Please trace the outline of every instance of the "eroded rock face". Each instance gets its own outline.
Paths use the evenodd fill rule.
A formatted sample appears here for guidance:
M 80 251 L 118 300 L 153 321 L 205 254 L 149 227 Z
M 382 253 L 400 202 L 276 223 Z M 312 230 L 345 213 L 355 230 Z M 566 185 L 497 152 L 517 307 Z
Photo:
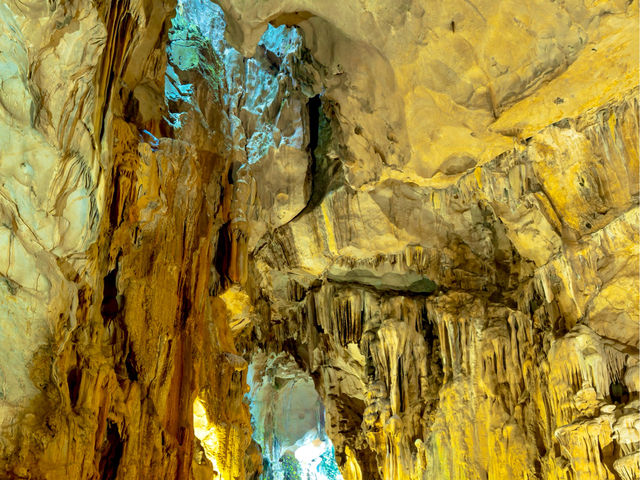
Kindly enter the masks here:
M 192 406 L 196 400 L 207 405 L 207 416 L 216 424 L 220 448 L 234 453 L 222 467 L 235 475 L 244 476 L 243 454 L 250 443 L 249 411 L 242 403 L 247 363 L 235 353 L 222 301 L 209 294 L 218 232 L 229 209 L 224 199 L 230 162 L 222 134 L 210 134 L 202 124 L 225 125 L 219 85 L 198 74 L 198 98 L 191 103 L 180 132 L 162 118 L 169 115 L 165 100 L 166 43 L 176 5 L 172 2 L 65 2 L 57 4 L 34 2 L 6 2 L 1 5 L 3 54 L 2 125 L 3 252 L 2 341 L 7 353 L 2 365 L 0 476 L 12 478 L 211 478 L 212 466 L 195 437 Z M 217 367 L 205 369 L 204 359 Z
M 361 5 L 303 2 L 221 2 L 229 20 L 228 38 L 249 55 L 268 23 L 298 25 L 318 73 L 313 85 L 321 84 L 318 143 L 310 143 L 314 184 L 331 184 L 301 214 L 268 234 L 248 256 L 249 274 L 244 287 L 254 303 L 253 343 L 271 352 L 288 351 L 312 374 L 327 409 L 327 428 L 346 478 L 635 478 L 639 475 L 635 434 L 621 426 L 638 418 L 635 404 L 638 355 L 638 259 L 637 85 L 626 73 L 636 71 L 637 5 L 609 5 L 607 15 L 597 7 L 563 4 L 562 15 L 529 14 L 514 5 L 469 4 L 428 8 L 418 2 Z M 318 166 L 334 165 L 331 175 L 320 173 Z
M 268 365 L 284 363 L 294 385 L 301 369 L 309 375 L 326 411 L 325 425 L 344 479 L 636 479 L 640 477 L 638 290 L 638 2 L 457 2 L 438 5 L 418 2 L 219 1 L 220 8 L 209 0 L 78 2 L 4 2 L 0 7 L 0 246 L 0 339 L 0 477 L 54 479 L 207 478 L 258 478 L 263 466 L 259 447 L 252 440 L 247 378 L 248 363 L 259 366 L 253 398 L 283 416 Z M 258 438 L 298 439 L 310 426 L 301 421 L 295 433 L 253 410 Z

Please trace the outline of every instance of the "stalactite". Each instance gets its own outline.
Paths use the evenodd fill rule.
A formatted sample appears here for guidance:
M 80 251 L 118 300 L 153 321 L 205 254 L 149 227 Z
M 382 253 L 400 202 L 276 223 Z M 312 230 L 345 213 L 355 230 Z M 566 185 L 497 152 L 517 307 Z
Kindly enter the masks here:
M 0 477 L 27 479 L 221 478 L 231 480 L 314 473 L 352 480 L 498 479 L 637 479 L 640 475 L 638 319 L 638 165 L 637 6 L 635 2 L 500 2 L 462 2 L 426 7 L 423 2 L 350 2 L 191 0 L 96 2 L 8 2 L 0 5 L 0 334 L 5 349 L 0 367 Z M 328 470 L 302 471 L 302 459 L 321 444 L 323 461 L 335 457 Z

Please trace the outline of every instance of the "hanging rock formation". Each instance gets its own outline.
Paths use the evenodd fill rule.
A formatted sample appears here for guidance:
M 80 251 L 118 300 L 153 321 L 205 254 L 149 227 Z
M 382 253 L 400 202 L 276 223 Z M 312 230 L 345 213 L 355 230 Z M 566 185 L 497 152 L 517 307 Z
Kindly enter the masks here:
M 285 474 L 268 463 L 286 457 L 296 470 L 302 438 L 332 446 L 344 480 L 458 479 L 627 480 L 640 479 L 640 432 L 638 136 L 638 6 L 636 1 L 428 2 L 424 0 L 366 2 L 155 0 L 37 2 L 6 0 L 0 4 L 0 294 L 0 479 L 258 479 Z M 312 399 L 285 422 L 291 398 Z

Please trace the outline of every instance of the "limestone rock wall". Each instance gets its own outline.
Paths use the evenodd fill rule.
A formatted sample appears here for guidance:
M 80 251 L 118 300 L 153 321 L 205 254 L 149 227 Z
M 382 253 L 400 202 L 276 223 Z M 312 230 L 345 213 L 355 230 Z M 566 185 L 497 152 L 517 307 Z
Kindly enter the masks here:
M 391 2 L 355 6 L 347 3 L 287 2 L 221 2 L 228 22 L 227 37 L 249 56 L 267 25 L 298 25 L 316 72 L 309 120 L 312 194 L 301 214 L 267 232 L 248 254 L 249 275 L 239 281 L 253 303 L 253 333 L 240 344 L 244 350 L 288 351 L 312 374 L 327 409 L 327 428 L 346 479 L 461 478 L 639 478 L 637 431 L 624 426 L 638 420 L 638 195 L 637 8 L 635 4 L 527 6 L 475 2 L 453 7 Z M 248 237 L 260 224 L 260 218 L 245 225 Z M 256 184 L 270 181 L 253 174 Z
M 183 108 L 182 130 L 173 126 L 165 95 L 168 44 L 176 2 L 8 2 L 0 4 L 2 24 L 2 185 L 3 245 L 1 338 L 3 346 L 0 448 L 0 476 L 7 478 L 58 479 L 211 478 L 214 467 L 244 478 L 244 453 L 250 443 L 249 411 L 241 401 L 246 389 L 246 362 L 236 355 L 224 305 L 212 292 L 217 291 L 214 263 L 218 233 L 229 210 L 227 173 L 231 164 L 222 133 L 212 134 L 205 125 L 215 125 L 218 132 L 227 132 L 220 84 L 187 69 L 171 75 L 196 78 L 199 96 Z M 226 459 L 206 456 L 213 437 L 194 429 L 194 405 L 206 408 L 207 428 L 215 427 L 215 452 L 225 452 Z M 179 27 L 171 35 L 181 37 Z
M 449 188 L 437 189 L 390 181 L 367 192 L 338 190 L 327 196 L 316 214 L 298 219 L 277 232 L 256 255 L 251 277 L 261 315 L 254 334 L 262 346 L 292 351 L 314 375 L 328 411 L 328 428 L 342 464 L 358 463 L 352 478 L 517 478 L 637 478 L 636 433 L 614 434 L 628 414 L 637 419 L 638 334 L 637 289 L 638 221 L 635 155 L 638 109 L 634 91 L 629 98 L 596 111 L 592 115 L 548 127 L 518 147 L 466 175 Z M 599 198 L 608 198 L 606 207 L 598 212 Z M 579 143 L 586 153 L 583 158 L 573 149 Z M 584 159 L 571 170 L 571 157 Z M 374 245 L 383 246 L 372 255 L 366 251 Z M 632 473 L 623 473 L 623 465 L 634 465 Z M 622 131 L 635 132 L 624 141 Z M 397 253 L 383 251 L 395 244 Z M 618 168 L 611 164 L 624 157 Z
M 0 341 L 0 477 L 40 479 L 257 478 L 263 465 L 251 434 L 246 366 L 261 355 L 290 355 L 312 378 L 326 410 L 326 427 L 345 479 L 636 479 L 640 477 L 638 317 L 638 5 L 632 1 L 579 2 L 366 2 L 252 1 L 166 0 L 31 2 L 7 0 L 0 4 Z

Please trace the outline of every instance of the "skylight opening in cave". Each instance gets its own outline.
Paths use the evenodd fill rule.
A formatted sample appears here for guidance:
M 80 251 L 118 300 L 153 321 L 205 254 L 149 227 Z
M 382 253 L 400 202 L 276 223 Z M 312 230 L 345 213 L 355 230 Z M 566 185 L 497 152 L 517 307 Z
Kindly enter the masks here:
M 259 42 L 254 57 L 246 59 L 225 40 L 226 23 L 223 10 L 211 0 L 179 0 L 169 33 L 169 40 L 167 44 L 167 65 L 165 77 L 165 101 L 168 107 L 165 121 L 175 129 L 181 129 L 185 113 L 194 106 L 197 111 L 199 106 L 193 97 L 194 89 L 193 80 L 195 72 L 210 84 L 211 89 L 217 92 L 222 103 L 232 109 L 242 99 L 243 109 L 256 117 L 262 117 L 281 90 L 278 79 L 282 69 L 289 70 L 286 59 L 302 47 L 302 36 L 296 27 L 268 25 Z M 273 143 L 273 124 L 260 126 L 266 130 L 250 137 L 246 146 L 249 163 L 264 156 Z M 244 88 L 229 89 L 228 86 L 238 85 L 237 78 L 242 70 L 247 79 Z
M 249 395 L 253 432 L 253 440 L 261 447 L 263 458 L 263 471 L 260 480 L 342 480 L 342 476 L 336 463 L 334 448 L 325 430 L 325 410 L 308 373 L 302 371 L 288 355 L 283 354 L 267 356 L 258 353 L 249 367 L 248 378 L 251 389 Z
M 226 26 L 222 9 L 211 0 L 179 0 L 169 33 L 169 40 L 167 44 L 167 65 L 165 77 L 165 99 L 168 109 L 165 119 L 174 129 L 182 128 L 183 117 L 191 105 L 196 106 L 193 99 L 194 87 L 185 78 L 194 79 L 193 75 L 186 72 L 196 72 L 214 87 L 222 86 L 224 77 L 228 69 L 225 65 L 225 53 L 230 48 L 224 39 L 224 33 Z

